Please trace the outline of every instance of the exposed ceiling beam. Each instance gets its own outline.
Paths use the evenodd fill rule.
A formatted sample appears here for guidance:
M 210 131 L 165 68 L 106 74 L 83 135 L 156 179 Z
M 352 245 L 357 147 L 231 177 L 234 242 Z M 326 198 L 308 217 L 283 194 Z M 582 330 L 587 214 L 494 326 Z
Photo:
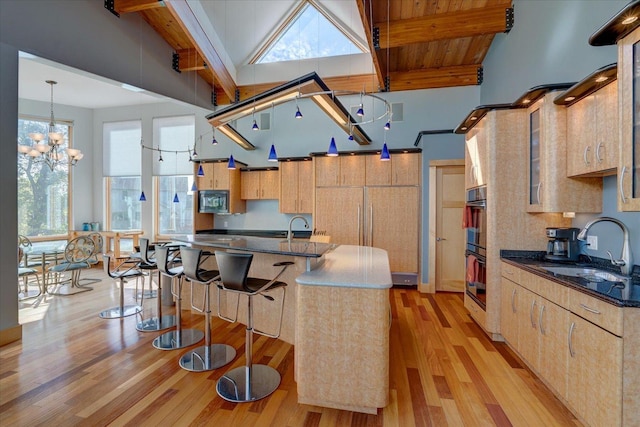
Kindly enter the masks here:
M 206 62 L 194 47 L 190 49 L 182 49 L 177 51 L 178 57 L 178 68 L 181 72 L 184 71 L 196 71 L 201 70 L 206 68 Z
M 114 10 L 119 14 L 124 14 L 128 13 L 139 12 L 143 10 L 165 7 L 164 2 L 157 0 L 114 0 Z
M 388 22 L 378 22 L 374 25 L 379 29 L 379 48 L 384 49 L 398 47 L 418 43 L 425 43 L 439 40 L 452 39 L 476 36 L 486 34 L 505 32 L 509 29 L 507 22 L 507 8 L 503 6 L 496 6 L 429 15 L 417 18 L 398 20 Z
M 386 61 L 383 56 L 379 55 L 375 48 L 375 45 L 372 32 L 372 23 L 369 18 L 370 14 L 371 0 L 356 0 L 356 2 L 367 40 L 378 82 L 383 88 L 384 86 L 385 76 L 382 71 L 388 69 L 387 66 Z
M 189 38 L 199 53 L 205 60 L 207 64 L 216 77 L 216 81 L 222 88 L 227 96 L 232 99 L 235 97 L 236 85 L 233 78 L 227 69 L 218 53 L 215 49 L 187 1 L 188 0 L 163 0 L 171 14 Z
M 481 83 L 482 71 L 481 65 L 465 65 L 461 66 L 457 66 L 434 68 L 401 72 L 390 72 L 390 85 L 392 91 L 410 90 L 472 85 L 476 85 Z

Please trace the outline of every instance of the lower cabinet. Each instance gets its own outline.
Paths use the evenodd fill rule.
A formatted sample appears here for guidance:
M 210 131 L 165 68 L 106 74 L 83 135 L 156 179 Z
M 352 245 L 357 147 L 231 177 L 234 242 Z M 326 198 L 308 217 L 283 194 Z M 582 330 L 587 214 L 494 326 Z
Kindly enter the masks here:
M 620 337 L 604 327 L 618 324 L 611 321 L 618 314 L 622 315 L 622 309 L 523 270 L 516 276 L 517 284 L 512 274 L 513 265 L 502 263 L 503 269 L 501 284 L 501 331 L 505 340 L 527 364 L 577 416 L 587 426 L 616 426 L 637 425 L 639 416 L 637 367 L 639 362 L 636 333 L 631 332 L 628 337 Z M 600 322 L 596 319 L 589 321 L 572 311 L 574 306 L 593 306 L 599 309 L 589 311 L 590 315 L 603 317 Z M 638 320 L 640 309 L 628 308 L 632 310 L 625 321 L 625 325 Z M 573 300 L 580 301 L 582 304 L 573 304 Z

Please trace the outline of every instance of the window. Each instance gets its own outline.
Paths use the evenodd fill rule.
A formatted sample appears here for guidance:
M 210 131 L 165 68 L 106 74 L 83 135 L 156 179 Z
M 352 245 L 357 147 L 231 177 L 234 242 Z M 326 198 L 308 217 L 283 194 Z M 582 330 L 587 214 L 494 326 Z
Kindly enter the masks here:
M 154 153 L 154 174 L 156 181 L 157 197 L 155 197 L 156 205 L 156 213 L 157 235 L 162 236 L 193 233 L 193 194 L 192 190 L 193 182 L 193 165 L 190 161 L 189 151 L 195 140 L 195 116 L 179 116 L 177 117 L 155 118 L 153 122 L 153 146 L 158 148 L 162 151 Z M 160 161 L 160 154 L 162 154 L 162 161 Z
M 59 236 L 66 235 L 69 230 L 70 199 L 69 194 L 69 165 L 65 162 L 58 163 L 53 169 L 41 162 L 27 155 L 18 154 L 18 233 L 29 237 L 44 236 Z M 33 132 L 48 134 L 49 120 L 21 118 L 18 121 L 18 137 L 20 145 L 36 145 L 28 135 Z M 68 123 L 57 121 L 56 130 L 66 136 L 61 147 L 63 152 L 70 144 L 72 133 L 72 126 Z
M 139 201 L 141 190 L 141 120 L 132 121 L 107 123 L 103 125 L 104 174 L 106 183 L 107 214 L 105 228 L 116 231 L 142 229 L 141 218 L 141 205 Z
M 268 63 L 354 54 L 363 53 L 363 49 L 355 44 L 346 33 L 339 29 L 334 22 L 330 21 L 327 11 L 321 12 L 313 5 L 308 2 L 304 2 L 302 7 L 294 13 L 294 17 L 277 32 L 275 40 L 266 46 L 264 52 L 257 57 L 256 63 Z

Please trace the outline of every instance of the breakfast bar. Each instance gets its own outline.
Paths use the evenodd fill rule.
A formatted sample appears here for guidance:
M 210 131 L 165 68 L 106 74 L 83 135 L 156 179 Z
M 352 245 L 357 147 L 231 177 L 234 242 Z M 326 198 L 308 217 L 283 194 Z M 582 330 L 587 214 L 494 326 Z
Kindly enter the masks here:
M 271 279 L 279 269 L 272 264 L 288 260 L 294 262 L 279 279 L 287 283 L 281 334 L 280 339 L 295 346 L 295 373 L 300 403 L 371 413 L 387 405 L 389 385 L 389 333 L 390 321 L 389 292 L 392 282 L 387 253 L 381 249 L 371 247 L 317 243 L 302 239 L 287 240 L 261 237 L 198 234 L 179 237 L 175 240 L 205 249 L 250 252 L 255 256 L 248 275 Z M 274 302 L 260 298 L 254 302 L 254 320 L 266 331 L 276 330 L 278 314 L 273 311 Z M 235 300 L 225 300 L 223 295 L 219 307 L 223 312 L 236 304 Z M 215 268 L 215 257 L 211 257 L 204 268 Z M 241 302 L 238 320 L 246 319 Z M 213 311 L 217 310 L 217 299 L 212 297 Z

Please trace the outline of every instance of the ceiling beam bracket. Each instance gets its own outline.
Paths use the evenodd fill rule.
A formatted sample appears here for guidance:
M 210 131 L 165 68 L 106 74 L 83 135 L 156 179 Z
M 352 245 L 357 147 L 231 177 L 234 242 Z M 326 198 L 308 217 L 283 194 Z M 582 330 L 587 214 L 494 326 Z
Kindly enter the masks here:
M 211 93 L 211 103 L 214 107 L 218 105 L 217 100 L 217 93 L 215 92 L 215 88 L 214 89 Z
M 477 70 L 477 85 L 481 85 L 483 81 L 483 67 L 478 67 Z
M 180 73 L 181 73 L 180 67 L 179 64 L 179 57 L 180 57 L 179 53 L 175 52 L 172 55 L 172 69 L 177 72 Z
M 388 74 L 384 79 L 384 87 L 383 91 L 385 92 L 389 92 L 390 90 L 390 77 Z
M 375 50 L 379 50 L 380 48 L 380 28 L 374 25 L 372 34 L 373 44 Z
M 240 89 L 238 88 L 237 87 L 235 91 L 234 102 L 236 103 L 240 102 Z
M 115 9 L 115 0 L 104 0 L 104 7 L 110 12 L 119 18 L 121 16 L 120 15 Z
M 514 9 L 515 8 L 511 7 L 505 10 L 505 20 L 506 18 L 505 27 L 505 31 L 503 32 L 508 33 L 513 28 L 515 16 L 514 18 Z

